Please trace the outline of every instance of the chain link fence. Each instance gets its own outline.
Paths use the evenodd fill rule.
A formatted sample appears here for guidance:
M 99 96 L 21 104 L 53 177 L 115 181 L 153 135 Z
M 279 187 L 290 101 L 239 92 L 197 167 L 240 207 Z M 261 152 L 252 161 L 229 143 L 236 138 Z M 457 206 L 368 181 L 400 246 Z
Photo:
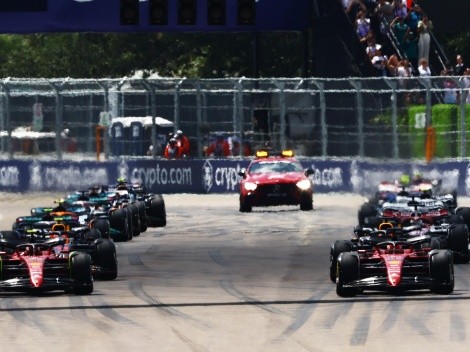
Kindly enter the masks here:
M 5 79 L 0 82 L 0 152 L 9 158 L 29 155 L 58 159 L 79 158 L 98 158 L 102 160 L 124 157 L 161 158 L 169 132 L 181 130 L 189 137 L 191 144 L 190 158 L 206 157 L 204 151 L 217 135 L 243 145 L 249 145 L 252 151 L 266 146 L 275 149 L 293 148 L 299 156 L 396 158 L 422 158 L 425 154 L 426 132 L 431 125 L 435 132 L 435 157 L 467 157 L 469 153 L 467 132 L 470 113 L 470 76 L 450 77 L 415 78 L 285 79 L 169 79 L 165 78 L 155 79 Z M 243 151 L 233 148 L 233 157 L 241 157 Z

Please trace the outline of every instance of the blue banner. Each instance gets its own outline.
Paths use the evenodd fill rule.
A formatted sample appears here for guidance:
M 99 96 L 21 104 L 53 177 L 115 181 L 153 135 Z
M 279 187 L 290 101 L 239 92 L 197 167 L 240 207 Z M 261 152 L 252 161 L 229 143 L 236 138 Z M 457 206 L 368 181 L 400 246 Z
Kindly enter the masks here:
M 249 165 L 250 160 L 232 159 L 195 159 L 185 160 L 145 159 L 123 159 L 109 162 L 87 161 L 82 162 L 62 161 L 46 161 L 4 160 L 0 161 L 0 191 L 19 192 L 44 191 L 76 191 L 85 190 L 94 185 L 113 185 L 120 176 L 130 181 L 142 183 L 149 193 L 235 193 L 239 192 L 240 171 Z M 312 158 L 301 159 L 302 166 L 315 170 L 311 178 L 314 184 L 314 193 L 347 192 L 368 195 L 374 194 L 380 181 L 395 181 L 403 174 L 413 175 L 419 173 L 425 178 L 442 180 L 442 188 L 448 191 L 457 190 L 458 194 L 470 197 L 470 163 L 466 161 L 434 162 L 430 164 L 401 161 L 390 163 L 384 163 L 379 161 L 335 160 Z
M 311 0 L 256 0 L 255 5 L 255 24 L 241 25 L 237 24 L 237 18 L 238 0 L 226 0 L 226 19 L 224 25 L 208 25 L 208 17 L 207 0 L 196 0 L 196 23 L 192 25 L 178 25 L 178 19 L 177 0 L 168 1 L 167 25 L 151 25 L 149 17 L 149 2 L 145 0 L 140 0 L 138 7 L 138 25 L 121 25 L 121 8 L 119 0 L 46 0 L 1 0 L 4 5 L 0 7 L 0 29 L 2 33 L 62 32 L 184 32 L 271 31 L 279 30 L 294 31 L 302 31 L 308 29 L 311 13 L 310 8 Z

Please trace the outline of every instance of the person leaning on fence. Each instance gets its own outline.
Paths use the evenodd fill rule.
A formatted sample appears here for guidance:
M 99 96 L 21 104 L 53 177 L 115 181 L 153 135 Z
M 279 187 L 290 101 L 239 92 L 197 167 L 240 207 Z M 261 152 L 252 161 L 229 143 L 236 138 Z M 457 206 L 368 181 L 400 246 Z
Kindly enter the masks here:
M 182 151 L 182 153 L 185 157 L 189 156 L 190 150 L 190 143 L 189 139 L 186 135 L 185 136 L 181 130 L 177 130 L 174 136 L 175 136 L 176 139 L 178 144 L 180 147 Z
M 178 159 L 183 157 L 182 149 L 181 148 L 178 144 L 176 138 L 171 138 L 168 142 L 165 148 L 164 153 L 164 157 L 167 159 Z
M 205 152 L 206 156 L 219 157 L 227 157 L 231 155 L 230 146 L 228 142 L 222 134 L 218 134 L 220 135 L 217 135 L 215 141 L 212 142 L 205 150 Z

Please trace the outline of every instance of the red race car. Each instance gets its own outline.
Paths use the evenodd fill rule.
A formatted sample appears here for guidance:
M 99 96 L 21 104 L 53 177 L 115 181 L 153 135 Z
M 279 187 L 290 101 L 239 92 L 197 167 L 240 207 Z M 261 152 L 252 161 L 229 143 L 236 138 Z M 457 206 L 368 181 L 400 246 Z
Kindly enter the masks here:
M 450 294 L 454 288 L 454 273 L 452 253 L 450 250 L 434 250 L 423 244 L 429 241 L 426 235 L 404 241 L 386 240 L 382 242 L 376 242 L 372 247 L 350 252 L 344 252 L 339 255 L 337 262 L 336 292 L 341 297 L 351 297 L 365 290 L 371 290 L 386 291 L 392 293 L 399 293 L 409 290 L 418 290 L 427 289 L 434 293 L 441 294 Z
M 62 290 L 80 295 L 91 294 L 93 290 L 93 284 L 91 262 L 91 258 L 89 254 L 77 252 L 68 253 L 62 253 L 61 249 L 65 243 L 64 239 L 60 237 L 51 238 L 44 242 L 38 243 L 25 242 L 19 233 L 15 231 L 0 231 L 0 271 L 1 276 L 0 283 L 0 291 L 14 291 L 34 293 L 57 290 Z
M 284 151 L 277 155 L 271 155 L 266 151 L 258 151 L 256 154 L 256 159 L 252 161 L 246 170 L 242 170 L 239 174 L 242 178 L 240 185 L 240 212 L 251 212 L 253 206 L 297 205 L 300 205 L 300 209 L 305 211 L 313 209 L 313 186 L 309 176 L 313 174 L 313 169 L 304 169 L 300 163 L 293 155 L 293 151 Z

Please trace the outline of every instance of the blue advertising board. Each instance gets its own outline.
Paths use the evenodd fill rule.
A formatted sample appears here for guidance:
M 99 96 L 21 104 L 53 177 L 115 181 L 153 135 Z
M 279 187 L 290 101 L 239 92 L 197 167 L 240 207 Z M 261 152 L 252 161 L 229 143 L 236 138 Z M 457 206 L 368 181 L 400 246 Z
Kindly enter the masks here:
M 198 194 L 217 193 L 238 193 L 240 178 L 238 173 L 250 163 L 247 159 L 202 159 L 180 160 L 150 159 L 122 159 L 104 162 L 92 161 L 75 162 L 71 161 L 9 160 L 0 160 L 0 191 L 16 192 L 47 191 L 76 191 L 85 190 L 94 185 L 106 185 L 115 184 L 117 178 L 124 178 L 131 182 L 141 182 L 148 192 L 167 194 L 172 193 L 194 193 Z M 461 195 L 470 197 L 470 162 L 464 161 L 434 162 L 430 164 L 401 161 L 386 163 L 378 161 L 362 161 L 354 159 L 334 160 L 315 158 L 305 158 L 300 161 L 305 168 L 310 168 L 315 171 L 311 177 L 315 193 L 346 192 L 367 195 L 372 195 L 381 181 L 394 181 L 404 173 L 412 175 L 420 172 L 425 178 L 442 180 L 442 187 L 447 190 L 455 190 Z
M 0 0 L 0 33 L 64 32 L 212 32 L 243 31 L 273 31 L 277 30 L 294 31 L 301 31 L 309 28 L 311 0 L 254 0 L 253 22 L 246 24 L 240 24 L 239 17 L 239 0 L 225 0 L 225 14 L 223 24 L 210 24 L 208 6 L 209 0 L 194 0 L 194 7 L 195 15 L 194 24 L 180 24 L 179 0 L 170 0 L 166 2 L 165 8 L 166 12 L 164 24 L 151 24 L 149 0 L 136 0 L 137 12 L 131 22 L 136 24 L 123 24 L 122 13 L 123 6 L 121 0 Z

